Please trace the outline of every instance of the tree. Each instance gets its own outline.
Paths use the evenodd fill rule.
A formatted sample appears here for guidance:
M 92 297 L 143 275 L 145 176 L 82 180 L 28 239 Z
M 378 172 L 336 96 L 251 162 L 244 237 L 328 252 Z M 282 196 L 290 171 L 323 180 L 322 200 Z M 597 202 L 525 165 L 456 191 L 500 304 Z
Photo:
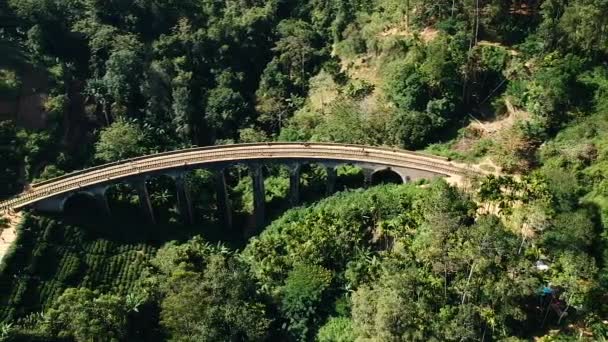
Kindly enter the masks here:
M 424 81 L 423 76 L 413 64 L 407 63 L 395 63 L 390 68 L 390 76 L 387 82 L 386 90 L 389 97 L 396 105 L 396 106 L 405 110 L 423 110 L 429 100 L 429 91 Z
M 102 162 L 111 162 L 142 155 L 147 152 L 147 140 L 144 133 L 135 122 L 119 119 L 106 128 L 101 131 L 99 140 L 96 144 L 95 149 L 95 157 Z
M 362 251 L 376 248 L 380 243 L 373 239 L 372 235 L 380 226 L 382 221 L 396 219 L 402 214 L 407 215 L 414 199 L 419 195 L 417 187 L 378 186 L 366 192 L 344 192 L 324 200 L 310 207 L 291 210 L 274 222 L 259 236 L 250 241 L 243 254 L 260 284 L 271 292 L 280 292 L 285 283 L 286 274 L 285 270 L 293 270 L 298 264 L 311 265 L 320 265 L 336 274 L 333 279 L 343 286 L 347 286 L 344 274 L 350 261 L 360 256 Z
M 257 143 L 262 142 L 269 141 L 268 136 L 261 130 L 257 128 L 251 127 L 247 127 L 249 128 L 244 128 L 239 130 L 238 135 L 239 133 L 239 142 L 244 143 Z
M 536 152 L 541 141 L 539 132 L 548 129 L 546 121 L 539 120 L 534 122 L 528 121 L 523 121 L 517 122 L 514 126 L 507 129 L 505 134 L 499 136 L 499 143 L 493 149 L 499 164 L 506 172 L 526 172 L 531 170 L 536 164 Z
M 115 113 L 119 116 L 126 117 L 131 117 L 135 116 L 136 97 L 139 93 L 139 82 L 138 81 L 141 77 L 143 60 L 139 52 L 134 50 L 119 50 L 112 53 L 106 63 L 106 72 L 102 79 L 109 96 L 114 100 L 114 107 L 118 109 Z
M 282 296 L 280 309 L 289 322 L 288 330 L 299 340 L 303 341 L 308 340 L 321 320 L 321 304 L 326 294 L 325 292 L 331 284 L 332 277 L 332 273 L 328 270 L 322 267 L 314 265 L 297 265 L 290 272 L 281 291 Z
M 72 337 L 77 341 L 90 341 L 97 340 L 102 336 L 107 341 L 119 341 L 125 337 L 127 328 L 127 309 L 123 298 L 109 294 L 100 294 L 85 288 L 70 288 L 65 291 L 45 314 L 43 325 L 45 331 L 55 337 L 64 338 Z
M 580 74 L 585 64 L 585 59 L 572 54 L 568 54 L 564 56 L 558 53 L 553 53 L 544 58 L 542 66 L 533 76 L 532 80 L 528 82 L 525 94 L 525 103 L 526 107 L 531 113 L 535 114 L 542 125 L 549 132 L 555 132 L 562 124 L 568 120 L 566 109 L 576 102 L 577 98 L 575 96 L 579 87 L 577 84 L 577 78 Z
M 319 54 L 318 50 L 320 43 L 319 38 L 310 25 L 303 21 L 299 20 L 285 20 L 278 24 L 278 31 L 281 38 L 277 42 L 273 50 L 277 53 L 277 60 L 281 66 L 284 73 L 288 75 L 294 86 L 304 88 L 310 75 L 312 66 Z
M 190 84 L 194 73 L 181 70 L 179 70 L 177 75 L 173 80 L 172 96 L 173 100 L 172 107 L 172 122 L 175 128 L 177 136 L 184 142 L 191 142 L 195 136 L 196 125 L 197 121 L 194 117 L 194 110 L 192 104 L 192 96 L 190 88 Z
M 403 148 L 412 150 L 422 148 L 432 141 L 433 133 L 437 130 L 433 126 L 433 119 L 426 112 L 406 111 L 399 111 L 397 116 L 394 118 L 394 122 L 391 126 L 391 130 L 392 140 Z
M 267 317 L 266 308 L 257 292 L 257 289 L 244 264 L 222 247 L 212 247 L 196 237 L 184 245 L 169 244 L 162 248 L 152 262 L 152 274 L 144 280 L 153 296 L 160 301 L 160 323 L 167 331 L 173 341 L 213 341 L 262 340 L 267 335 L 271 320 Z
M 317 332 L 316 341 L 321 342 L 351 342 L 355 341 L 356 337 L 353 330 L 352 323 L 351 319 L 344 317 L 332 317 L 320 328 L 318 334 Z
M 538 31 L 545 40 L 544 44 L 547 51 L 554 49 L 562 38 L 563 34 L 559 27 L 559 22 L 565 10 L 568 1 L 564 0 L 548 0 L 541 3 L 541 15 L 543 19 L 539 27 Z
M 19 172 L 22 162 L 22 155 L 21 146 L 22 142 L 18 139 L 15 125 L 10 121 L 0 121 L 0 146 L 4 146 L 0 150 L 0 158 L 3 162 L 0 168 L 0 199 L 18 193 L 20 190 L 19 181 Z
M 592 280 L 597 276 L 598 269 L 594 259 L 583 253 L 566 252 L 556 257 L 555 263 L 551 269 L 551 277 L 550 279 L 552 286 L 563 289 L 559 295 L 560 299 L 566 302 L 567 306 L 558 319 L 558 325 L 567 314 L 570 307 L 573 307 L 582 312 L 587 311 L 592 305 L 593 292 L 598 284 Z
M 538 281 L 531 271 L 533 264 L 518 251 L 519 244 L 518 237 L 504 227 L 496 216 L 489 215 L 479 217 L 474 225 L 459 231 L 457 239 L 462 242 L 453 249 L 450 253 L 459 265 L 459 271 L 452 284 L 452 288 L 458 295 L 460 305 L 470 304 L 471 315 L 475 315 L 470 319 L 477 327 L 477 331 L 483 335 L 490 333 L 496 337 L 505 337 L 511 335 L 512 322 L 517 321 L 522 322 L 527 319 L 526 314 L 519 303 L 533 294 L 539 285 Z M 513 273 L 508 271 L 518 269 L 523 271 Z
M 248 106 L 247 101 L 239 92 L 234 90 L 238 85 L 238 76 L 224 70 L 218 77 L 218 85 L 214 88 L 210 90 L 207 96 L 207 104 L 205 116 L 206 124 L 214 130 L 216 137 L 223 138 L 234 138 L 239 124 L 239 120 L 245 119 Z
M 378 135 L 374 130 L 370 123 L 367 119 L 365 114 L 357 107 L 355 103 L 347 101 L 342 101 L 341 103 L 337 103 L 330 108 L 330 115 L 327 115 L 322 122 L 315 127 L 312 133 L 310 140 L 317 141 L 347 143 L 367 145 L 377 143 L 375 139 Z
M 592 219 L 594 215 L 588 210 L 580 209 L 575 211 L 561 213 L 556 216 L 552 221 L 551 227 L 542 233 L 542 245 L 552 251 L 567 250 L 577 250 L 581 252 L 588 252 L 596 236 L 595 232 L 596 228 Z
M 435 314 L 432 308 L 433 303 L 437 297 L 436 293 L 441 293 L 440 282 L 435 281 L 432 276 L 414 268 L 404 268 L 393 274 L 385 273 L 378 281 L 371 285 L 361 287 L 354 293 L 352 298 L 353 306 L 352 310 L 353 328 L 358 338 L 382 341 L 427 341 L 433 336 L 431 322 L 435 321 Z
M 285 20 L 280 22 L 277 28 L 280 37 L 272 51 L 277 55 L 267 64 L 260 80 L 260 85 L 256 93 L 258 110 L 261 114 L 259 120 L 270 127 L 272 131 L 277 131 L 282 125 L 283 120 L 288 119 L 291 115 L 301 104 L 300 97 L 306 94 L 309 79 L 319 67 L 319 61 L 322 54 L 320 50 L 320 40 L 318 36 L 309 24 L 301 20 Z
M 595 56 L 602 54 L 604 55 L 608 53 L 608 19 L 605 14 L 608 12 L 608 3 L 603 0 L 579 0 L 570 2 L 564 11 L 563 15 L 560 20 L 559 26 L 565 33 L 569 40 L 569 44 Z
M 0 98 L 16 98 L 19 93 L 21 85 L 21 80 L 16 72 L 12 70 L 0 68 Z M 2 48 L 0 44 L 0 52 Z

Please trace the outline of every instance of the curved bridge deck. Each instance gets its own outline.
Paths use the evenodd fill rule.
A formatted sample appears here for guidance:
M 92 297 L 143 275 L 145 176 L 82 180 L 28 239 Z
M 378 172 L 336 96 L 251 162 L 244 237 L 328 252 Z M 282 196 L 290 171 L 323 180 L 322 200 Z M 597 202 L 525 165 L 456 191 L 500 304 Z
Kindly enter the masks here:
M 460 166 L 445 159 L 397 149 L 351 145 L 320 143 L 259 143 L 255 144 L 228 145 L 187 149 L 135 158 L 82 170 L 53 179 L 32 185 L 31 189 L 8 200 L 0 202 L 0 211 L 17 210 L 52 197 L 122 180 L 149 174 L 159 173 L 175 170 L 187 170 L 208 167 L 223 167 L 238 163 L 254 163 L 299 161 L 313 163 L 318 162 L 331 164 L 350 163 L 362 165 L 371 165 L 399 170 L 415 170 L 439 176 L 460 177 L 478 173 L 474 170 L 464 166 Z

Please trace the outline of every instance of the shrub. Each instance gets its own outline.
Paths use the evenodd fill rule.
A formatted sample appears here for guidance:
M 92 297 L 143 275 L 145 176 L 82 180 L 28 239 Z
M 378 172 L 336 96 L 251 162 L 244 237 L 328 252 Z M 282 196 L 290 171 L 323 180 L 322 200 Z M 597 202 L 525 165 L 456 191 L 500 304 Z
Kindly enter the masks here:
M 288 275 L 284 286 L 281 291 L 282 296 L 281 305 L 281 310 L 286 318 L 290 321 L 288 329 L 300 340 L 307 340 L 310 334 L 318 324 L 322 311 L 320 307 L 323 297 L 331 282 L 333 276 L 330 271 L 320 266 L 314 265 L 296 265 Z
M 367 81 L 355 79 L 347 84 L 344 90 L 345 95 L 352 99 L 361 100 L 373 93 L 375 86 Z
M 19 93 L 21 85 L 21 81 L 20 78 L 14 70 L 10 70 L 2 68 L 0 68 L 0 97 L 5 98 L 12 98 L 16 97 Z
M 316 338 L 317 342 L 350 342 L 355 341 L 356 336 L 354 333 L 351 319 L 344 317 L 332 317 L 320 328 Z

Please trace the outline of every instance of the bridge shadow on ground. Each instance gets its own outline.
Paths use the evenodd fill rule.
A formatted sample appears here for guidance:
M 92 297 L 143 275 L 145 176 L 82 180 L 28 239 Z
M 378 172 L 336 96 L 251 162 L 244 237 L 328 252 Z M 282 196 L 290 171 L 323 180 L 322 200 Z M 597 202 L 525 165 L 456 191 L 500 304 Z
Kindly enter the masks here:
M 158 208 L 156 211 L 158 219 L 156 223 L 149 223 L 139 210 L 138 202 L 111 202 L 112 217 L 101 215 L 97 202 L 91 197 L 84 194 L 79 194 L 69 199 L 65 205 L 65 210 L 63 214 L 45 216 L 79 228 L 83 231 L 88 239 L 104 239 L 118 243 L 132 244 L 143 243 L 158 248 L 170 241 L 186 242 L 198 234 L 211 243 L 216 243 L 220 242 L 232 248 L 240 248 L 245 245 L 246 241 L 240 231 L 228 229 L 218 222 L 217 218 L 209 213 L 200 213 L 192 224 L 187 224 L 180 221 L 179 214 L 173 209 Z

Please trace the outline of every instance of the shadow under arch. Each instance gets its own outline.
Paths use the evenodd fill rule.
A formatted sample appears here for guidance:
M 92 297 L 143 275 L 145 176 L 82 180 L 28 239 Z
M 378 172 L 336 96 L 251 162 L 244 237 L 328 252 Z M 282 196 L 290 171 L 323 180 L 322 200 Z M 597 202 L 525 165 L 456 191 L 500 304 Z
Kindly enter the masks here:
M 404 181 L 401 175 L 394 171 L 388 168 L 374 172 L 372 175 L 372 185 L 389 184 L 403 184 Z
M 128 182 L 118 182 L 108 186 L 105 192 L 105 194 L 108 204 L 113 216 L 123 218 L 127 218 L 134 216 L 132 213 L 138 213 L 139 200 L 135 190 Z M 137 220 L 133 217 L 135 221 L 139 221 L 139 216 Z
M 354 164 L 350 163 L 344 163 L 346 164 L 341 164 L 335 167 L 336 173 L 336 178 L 335 191 L 338 192 L 340 191 L 357 189 L 365 187 L 365 177 L 362 168 Z
M 86 192 L 76 192 L 67 197 L 64 201 L 62 206 L 63 208 L 63 216 L 69 221 L 77 223 L 93 223 L 100 220 L 100 212 L 106 211 L 92 193 Z
M 300 171 L 300 197 L 299 202 L 303 204 L 310 203 L 320 200 L 328 195 L 328 177 L 327 166 L 322 163 L 309 162 L 311 163 L 302 163 Z
M 246 234 L 252 235 L 258 224 L 256 221 L 256 202 L 254 193 L 256 188 L 256 175 L 260 175 L 258 185 L 263 189 L 261 199 L 262 203 L 262 211 L 268 211 L 274 204 L 267 201 L 267 197 L 271 197 L 269 183 L 273 181 L 271 176 L 274 174 L 281 174 L 284 166 L 266 163 L 248 162 L 244 162 L 232 163 L 224 168 L 227 196 L 230 207 L 230 212 L 233 222 L 233 227 L 238 227 Z M 263 212 L 261 218 L 266 216 Z
M 158 222 L 175 222 L 179 220 L 177 210 L 177 201 L 176 180 L 167 174 L 160 173 L 158 174 L 154 174 L 147 177 L 146 184 L 154 214 Z

